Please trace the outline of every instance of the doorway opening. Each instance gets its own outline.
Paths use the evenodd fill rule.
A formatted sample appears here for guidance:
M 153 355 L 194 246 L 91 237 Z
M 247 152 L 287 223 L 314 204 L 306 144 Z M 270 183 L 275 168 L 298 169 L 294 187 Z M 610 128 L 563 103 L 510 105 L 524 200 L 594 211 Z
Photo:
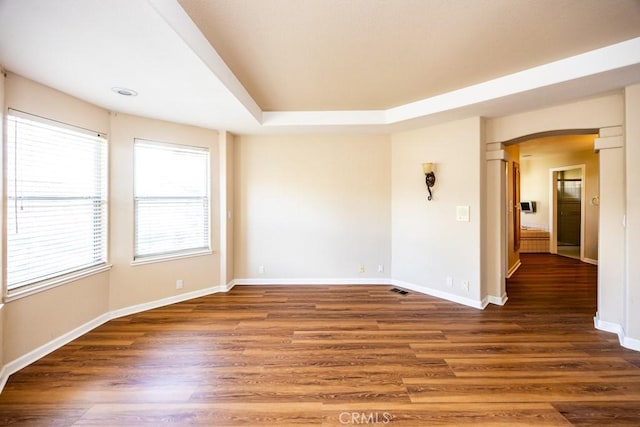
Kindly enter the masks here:
M 510 277 L 523 264 L 521 254 L 536 253 L 556 254 L 597 265 L 599 206 L 599 156 L 594 151 L 594 141 L 598 134 L 590 130 L 537 134 L 504 143 L 504 148 L 507 155 L 505 190 L 506 200 L 505 230 L 506 242 L 506 278 Z
M 555 196 L 554 211 L 552 216 L 556 232 L 552 234 L 552 239 L 555 243 L 556 254 L 578 259 L 584 259 L 583 243 L 584 213 L 584 165 L 580 167 L 555 170 L 552 176 L 553 191 Z

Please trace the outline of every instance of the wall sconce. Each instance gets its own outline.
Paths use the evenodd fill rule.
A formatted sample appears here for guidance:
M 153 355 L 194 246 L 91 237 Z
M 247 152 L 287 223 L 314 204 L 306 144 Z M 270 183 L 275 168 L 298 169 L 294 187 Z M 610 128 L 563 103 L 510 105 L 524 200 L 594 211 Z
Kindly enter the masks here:
M 431 201 L 432 197 L 431 187 L 433 187 L 436 181 L 436 178 L 434 172 L 434 167 L 433 163 L 429 162 L 430 163 L 424 163 L 422 164 L 425 177 L 425 182 L 429 193 L 428 200 Z

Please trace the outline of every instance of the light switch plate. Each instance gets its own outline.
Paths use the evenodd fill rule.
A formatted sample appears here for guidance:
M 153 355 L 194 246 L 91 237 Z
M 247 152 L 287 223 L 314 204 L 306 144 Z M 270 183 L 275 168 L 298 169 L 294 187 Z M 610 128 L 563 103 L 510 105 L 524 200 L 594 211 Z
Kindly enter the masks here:
M 462 222 L 469 222 L 469 206 L 457 206 L 456 209 L 456 220 Z

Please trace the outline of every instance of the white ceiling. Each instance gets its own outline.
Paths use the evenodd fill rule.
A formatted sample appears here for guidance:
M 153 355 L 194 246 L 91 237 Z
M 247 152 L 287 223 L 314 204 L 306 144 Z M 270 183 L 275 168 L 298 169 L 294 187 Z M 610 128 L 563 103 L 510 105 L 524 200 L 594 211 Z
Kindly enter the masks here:
M 340 131 L 384 132 L 475 115 L 499 116 L 609 92 L 640 81 L 640 0 L 169 0 L 0 0 L 0 64 L 6 69 L 108 109 L 138 115 L 240 133 Z M 115 85 L 137 90 L 138 97 L 123 97 L 110 91 Z

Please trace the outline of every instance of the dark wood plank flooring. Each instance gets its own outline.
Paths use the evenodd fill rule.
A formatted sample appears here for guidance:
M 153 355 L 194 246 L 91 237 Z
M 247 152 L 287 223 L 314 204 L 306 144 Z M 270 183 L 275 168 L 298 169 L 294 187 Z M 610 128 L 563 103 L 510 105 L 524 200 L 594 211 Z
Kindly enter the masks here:
M 564 257 L 536 254 L 522 254 L 523 266 L 508 283 L 509 302 L 503 307 L 491 306 L 481 311 L 412 292 L 405 296 L 390 291 L 390 286 L 292 286 L 236 287 L 228 294 L 217 294 L 111 321 L 11 376 L 0 398 L 0 425 L 85 426 L 189 425 L 306 426 L 377 425 L 408 426 L 445 425 L 550 425 L 640 425 L 640 353 L 620 347 L 615 335 L 594 330 L 593 317 L 596 310 L 596 267 Z

